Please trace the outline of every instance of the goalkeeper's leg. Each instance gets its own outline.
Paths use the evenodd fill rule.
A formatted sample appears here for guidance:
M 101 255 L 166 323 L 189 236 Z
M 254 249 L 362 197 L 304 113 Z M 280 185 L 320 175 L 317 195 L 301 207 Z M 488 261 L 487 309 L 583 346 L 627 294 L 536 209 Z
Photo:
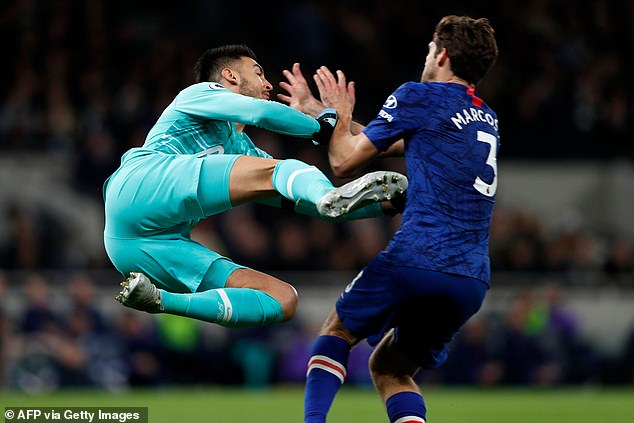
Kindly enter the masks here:
M 327 177 L 317 168 L 297 160 L 291 159 L 281 161 L 257 157 L 240 156 L 233 163 L 229 173 L 228 195 L 232 206 L 248 201 L 271 197 L 279 194 L 294 202 L 304 201 L 315 205 L 320 215 L 335 218 L 373 202 L 381 202 L 403 193 L 407 188 L 407 180 L 404 176 L 394 172 L 377 172 L 363 176 L 339 188 L 335 188 Z M 213 187 L 215 179 L 211 178 L 206 185 L 206 175 L 215 175 L 203 165 L 199 187 L 199 201 L 207 215 L 218 213 L 219 209 L 214 206 L 214 200 L 218 195 L 216 191 L 207 191 L 206 186 Z
M 335 188 L 328 178 L 319 169 L 298 160 L 279 160 L 246 156 L 241 156 L 235 160 L 230 172 L 228 185 L 230 201 L 233 206 L 249 201 L 280 195 L 294 202 L 302 200 L 314 204 Z M 205 184 L 205 173 L 214 174 L 203 167 L 199 189 L 199 197 L 205 211 L 206 196 L 205 191 L 206 185 L 215 187 L 214 180 L 210 178 L 209 184 Z M 217 194 L 213 191 L 208 194 L 212 203 Z
M 297 305 L 297 291 L 290 285 L 269 275 L 247 268 L 239 268 L 233 271 L 222 288 L 218 288 L 218 284 L 222 284 L 221 275 L 214 271 L 212 267 L 202 281 L 197 292 L 191 293 L 176 293 L 157 288 L 144 273 L 133 272 L 122 284 L 123 289 L 116 299 L 125 306 L 153 313 L 168 313 L 219 324 L 228 327 L 252 327 L 282 322 L 294 316 Z

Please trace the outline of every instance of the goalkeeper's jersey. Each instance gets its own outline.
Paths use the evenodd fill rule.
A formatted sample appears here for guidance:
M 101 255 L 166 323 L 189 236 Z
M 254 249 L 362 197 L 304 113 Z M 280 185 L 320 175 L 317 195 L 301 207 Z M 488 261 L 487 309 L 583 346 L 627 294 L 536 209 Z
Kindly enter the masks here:
M 309 138 L 319 130 L 319 124 L 315 119 L 279 103 L 245 96 L 235 93 L 214 82 L 203 82 L 192 85 L 181 91 L 161 115 L 149 133 L 143 146 L 139 150 L 146 151 L 150 150 L 167 154 L 239 154 L 263 157 L 271 157 L 267 153 L 255 146 L 247 135 L 236 130 L 234 122 L 260 127 L 277 133 L 304 138 Z

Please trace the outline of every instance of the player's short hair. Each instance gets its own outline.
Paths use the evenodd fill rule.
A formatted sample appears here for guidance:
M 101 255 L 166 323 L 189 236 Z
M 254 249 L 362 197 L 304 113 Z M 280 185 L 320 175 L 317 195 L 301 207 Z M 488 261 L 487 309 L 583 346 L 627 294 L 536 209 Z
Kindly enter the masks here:
M 445 47 L 451 62 L 451 67 L 454 74 L 471 84 L 476 85 L 482 80 L 488 71 L 494 64 L 498 54 L 498 49 L 493 30 L 487 18 L 474 19 L 466 16 L 449 15 L 442 18 L 435 28 L 433 39 L 437 47 L 437 54 Z
M 221 73 L 224 68 L 243 57 L 248 57 L 257 61 L 255 54 L 249 47 L 243 44 L 232 44 L 230 45 L 225 45 L 213 48 L 206 51 L 199 57 L 195 64 L 194 69 L 196 78 L 196 82 L 204 82 L 209 81 L 220 82 L 221 78 Z

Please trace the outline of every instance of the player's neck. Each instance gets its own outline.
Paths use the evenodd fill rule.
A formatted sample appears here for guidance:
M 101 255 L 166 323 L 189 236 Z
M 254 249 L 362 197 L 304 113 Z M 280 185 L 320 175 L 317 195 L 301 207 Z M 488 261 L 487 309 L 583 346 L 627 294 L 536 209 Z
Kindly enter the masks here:
M 245 124 L 234 122 L 234 127 L 235 125 L 236 130 L 238 133 L 242 133 L 244 130 L 246 126 Z
M 432 79 L 427 82 L 432 82 L 453 83 L 463 85 L 467 87 L 475 87 L 470 84 L 465 80 L 455 75 L 451 70 L 446 67 L 442 67 L 437 70 Z
M 472 87 L 472 85 L 470 84 L 465 80 L 454 75 L 452 75 L 447 78 L 446 78 L 445 82 L 448 82 L 463 85 L 468 87 Z
M 475 87 L 464 80 L 460 78 L 456 77 L 450 77 L 446 78 L 435 78 L 427 80 L 421 80 L 421 82 L 430 82 L 449 83 L 453 83 L 463 85 L 467 87 L 471 87 L 475 88 Z

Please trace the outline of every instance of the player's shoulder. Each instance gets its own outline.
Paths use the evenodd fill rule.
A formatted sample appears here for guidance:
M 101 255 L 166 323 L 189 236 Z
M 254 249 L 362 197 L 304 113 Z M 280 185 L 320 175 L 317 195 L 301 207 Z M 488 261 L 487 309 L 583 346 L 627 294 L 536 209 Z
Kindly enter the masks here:
M 395 91 L 404 97 L 418 98 L 434 96 L 446 96 L 446 84 L 430 82 L 415 82 L 411 81 L 403 84 Z
M 216 82 L 200 82 L 189 86 L 180 91 L 179 96 L 194 96 L 202 94 L 211 94 L 217 92 L 225 92 L 229 90 L 221 84 Z
M 496 121 L 497 119 L 497 114 L 493 109 L 484 99 L 477 97 L 477 98 L 480 102 L 479 106 L 478 108 L 482 110 L 486 114 L 488 114 L 492 116 Z
M 483 104 L 483 108 L 485 109 L 486 113 L 488 113 L 493 116 L 494 120 L 498 118 L 497 114 L 494 109 L 492 109 L 485 101 Z
M 397 89 L 394 94 L 395 100 L 401 101 L 399 103 L 407 104 L 411 107 L 427 109 L 434 107 L 443 102 L 447 95 L 447 94 L 442 85 L 428 82 L 406 82 Z
M 405 96 L 415 94 L 423 91 L 427 88 L 420 82 L 408 81 L 399 86 L 395 91 L 395 93 L 400 94 Z
M 412 106 L 419 104 L 419 101 L 422 95 L 421 90 L 420 83 L 412 82 L 405 82 L 396 89 L 387 99 L 383 107 L 389 109 L 393 109 L 399 106 L 405 105 Z

